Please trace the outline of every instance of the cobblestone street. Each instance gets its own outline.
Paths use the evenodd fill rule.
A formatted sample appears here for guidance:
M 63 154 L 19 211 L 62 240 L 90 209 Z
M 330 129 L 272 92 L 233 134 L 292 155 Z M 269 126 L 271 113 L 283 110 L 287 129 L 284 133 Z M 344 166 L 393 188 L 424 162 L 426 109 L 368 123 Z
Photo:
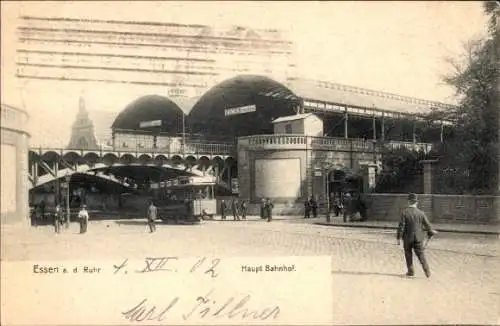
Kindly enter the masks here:
M 77 225 L 73 224 L 70 229 L 56 236 L 50 227 L 31 228 L 19 234 L 18 230 L 3 230 L 2 260 L 25 260 L 114 259 L 118 257 L 135 258 L 158 255 L 175 255 L 187 257 L 199 255 L 228 256 L 305 256 L 328 255 L 332 257 L 332 271 L 334 303 L 332 321 L 336 324 L 359 324 L 452 323 L 497 324 L 499 320 L 499 277 L 498 236 L 464 235 L 441 234 L 429 243 L 427 254 L 433 274 L 430 279 L 426 279 L 416 260 L 416 278 L 410 279 L 401 276 L 405 271 L 402 247 L 396 245 L 394 232 L 385 230 L 335 228 L 294 221 L 210 222 L 191 226 L 159 225 L 157 233 L 149 234 L 145 222 L 140 220 L 90 222 L 88 234 L 77 235 Z M 311 305 L 323 298 L 311 298 Z M 311 279 L 302 282 L 315 282 Z

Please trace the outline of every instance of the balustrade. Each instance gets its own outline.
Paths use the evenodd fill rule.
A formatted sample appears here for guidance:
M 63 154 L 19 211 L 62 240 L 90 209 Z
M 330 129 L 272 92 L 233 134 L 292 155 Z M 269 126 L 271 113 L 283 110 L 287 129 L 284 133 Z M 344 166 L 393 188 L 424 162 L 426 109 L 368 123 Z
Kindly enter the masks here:
M 269 147 L 275 147 L 307 149 L 316 149 L 333 150 L 346 151 L 371 152 L 380 150 L 381 145 L 369 140 L 351 139 L 328 137 L 319 137 L 299 135 L 261 135 L 242 137 L 241 139 L 245 140 L 250 147 L 264 148 Z M 421 150 L 427 153 L 432 149 L 432 144 L 424 143 L 417 143 L 390 141 L 383 144 L 390 149 L 404 148 L 412 150 Z
M 147 146 L 133 146 L 133 142 L 129 139 L 128 143 L 130 146 L 125 145 L 122 138 L 122 143 L 112 148 L 100 149 L 103 151 L 111 151 L 121 153 L 155 153 L 178 154 L 211 155 L 232 155 L 235 150 L 235 145 L 230 143 L 203 143 L 199 142 L 195 143 L 186 143 L 184 146 L 179 139 L 172 139 L 168 142 L 161 142 L 155 149 L 152 143 Z M 80 149 L 69 149 L 59 148 L 42 147 L 38 148 L 31 148 L 32 151 L 45 153 L 50 152 L 60 153 L 64 151 L 75 151 L 79 153 Z M 86 152 L 90 150 L 84 149 Z
M 301 135 L 260 135 L 243 137 L 239 138 L 249 145 L 249 147 L 258 148 L 276 148 L 305 150 L 306 149 L 316 149 L 338 151 L 344 151 L 367 152 L 380 151 L 382 145 L 369 140 L 351 139 L 328 137 L 317 137 Z M 115 142 L 115 148 L 102 148 L 101 151 L 114 151 L 124 153 L 154 153 L 177 154 L 212 155 L 230 155 L 235 154 L 236 146 L 232 143 L 216 143 L 199 141 L 193 142 L 188 141 L 183 145 L 182 138 L 176 137 L 171 137 L 167 139 L 166 137 L 158 138 L 156 149 L 153 145 L 153 141 L 145 143 L 146 146 L 137 146 L 137 139 L 132 137 L 121 137 L 119 142 Z M 384 143 L 385 147 L 393 150 L 401 148 L 420 151 L 427 153 L 432 149 L 432 144 L 424 143 L 400 142 L 393 141 Z M 39 148 L 31 150 L 46 152 L 52 151 L 59 153 L 69 149 L 55 148 Z

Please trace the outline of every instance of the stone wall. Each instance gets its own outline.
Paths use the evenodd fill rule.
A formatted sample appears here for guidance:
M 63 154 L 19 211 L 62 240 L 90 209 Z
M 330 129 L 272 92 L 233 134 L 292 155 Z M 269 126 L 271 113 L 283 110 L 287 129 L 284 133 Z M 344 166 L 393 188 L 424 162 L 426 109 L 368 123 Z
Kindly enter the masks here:
M 427 214 L 432 221 L 438 223 L 464 223 L 487 224 L 496 224 L 500 223 L 500 196 L 494 196 L 442 195 L 433 194 L 435 195 L 419 195 L 419 205 Z M 407 194 L 372 194 L 367 196 L 369 203 L 369 219 L 374 220 L 379 220 L 398 221 L 401 209 L 407 205 Z

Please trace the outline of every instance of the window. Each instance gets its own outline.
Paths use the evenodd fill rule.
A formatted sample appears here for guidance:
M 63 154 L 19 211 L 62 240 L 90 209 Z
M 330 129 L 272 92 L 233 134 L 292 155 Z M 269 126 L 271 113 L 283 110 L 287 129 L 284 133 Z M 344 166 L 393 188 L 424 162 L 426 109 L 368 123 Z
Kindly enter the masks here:
M 293 133 L 292 124 L 289 123 L 285 125 L 285 133 L 287 134 L 291 134 Z

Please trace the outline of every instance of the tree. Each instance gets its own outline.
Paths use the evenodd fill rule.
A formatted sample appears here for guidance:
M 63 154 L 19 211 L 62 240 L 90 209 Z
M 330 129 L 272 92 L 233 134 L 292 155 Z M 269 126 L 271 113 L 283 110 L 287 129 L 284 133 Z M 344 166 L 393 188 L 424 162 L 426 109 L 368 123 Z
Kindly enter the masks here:
M 387 148 L 382 154 L 382 171 L 377 177 L 375 192 L 382 193 L 401 193 L 414 192 L 418 193 L 422 192 L 423 188 L 422 178 L 423 170 L 422 160 L 430 158 L 429 156 L 422 151 L 415 151 L 403 148 L 391 150 Z
M 498 189 L 499 181 L 499 113 L 498 90 L 499 67 L 498 54 L 499 41 L 498 34 L 498 21 L 499 15 L 498 2 L 494 1 L 484 2 L 484 9 L 489 18 L 489 34 L 486 39 L 468 42 L 465 46 L 465 54 L 463 62 L 449 60 L 455 71 L 444 80 L 456 89 L 456 93 L 460 100 L 458 107 L 454 110 L 448 113 L 448 118 L 452 118 L 455 123 L 453 136 L 441 150 L 441 167 L 447 170 L 465 170 L 467 173 L 460 173 L 450 177 L 467 179 L 465 183 L 466 192 L 482 193 L 486 192 L 490 193 Z M 454 182 L 461 185 L 461 182 Z

